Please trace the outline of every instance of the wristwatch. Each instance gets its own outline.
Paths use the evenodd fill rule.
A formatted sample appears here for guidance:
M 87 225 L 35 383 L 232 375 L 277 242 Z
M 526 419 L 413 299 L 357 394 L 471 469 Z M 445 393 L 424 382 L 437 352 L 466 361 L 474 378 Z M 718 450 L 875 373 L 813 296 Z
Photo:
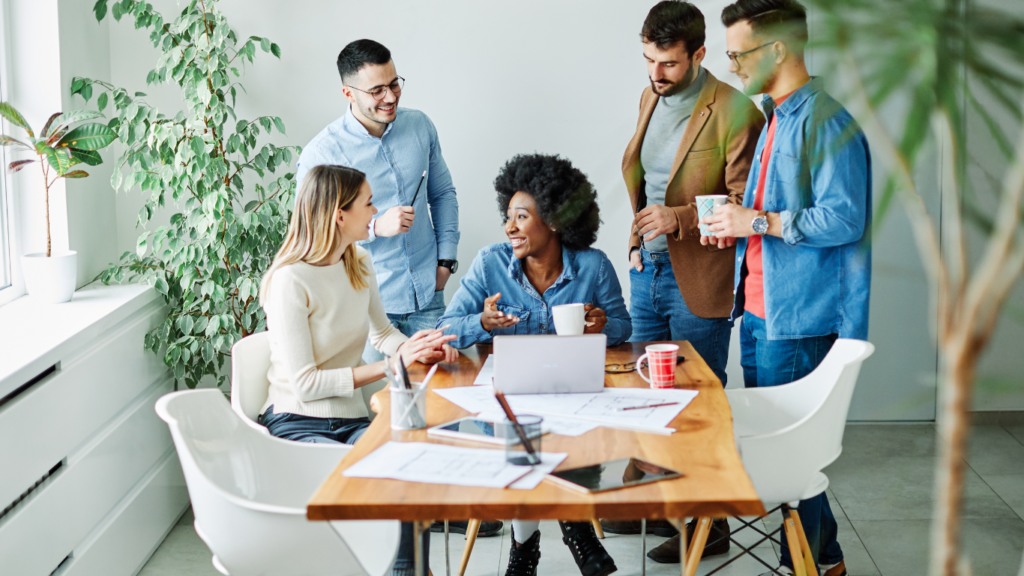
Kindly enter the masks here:
M 438 266 L 444 267 L 449 269 L 452 274 L 456 273 L 458 269 L 458 261 L 450 259 L 438 259 Z
M 768 211 L 762 210 L 758 212 L 758 214 L 752 221 L 751 226 L 755 235 L 763 235 L 767 233 L 769 226 L 766 216 L 767 212 Z

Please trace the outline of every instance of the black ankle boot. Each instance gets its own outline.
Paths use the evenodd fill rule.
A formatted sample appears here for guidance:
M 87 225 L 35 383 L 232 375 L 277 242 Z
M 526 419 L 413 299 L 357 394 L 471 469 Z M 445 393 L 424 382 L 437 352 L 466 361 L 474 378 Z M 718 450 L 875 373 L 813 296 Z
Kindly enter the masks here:
M 615 572 L 617 568 L 613 560 L 600 542 L 590 522 L 565 522 L 560 521 L 559 525 L 563 534 L 563 541 L 569 548 L 583 576 L 606 576 Z
M 506 571 L 505 576 L 536 576 L 538 563 L 541 555 L 539 550 L 540 534 L 539 530 L 535 531 L 533 535 L 525 542 L 517 546 L 513 527 L 512 532 L 512 543 L 509 555 L 509 562 Z

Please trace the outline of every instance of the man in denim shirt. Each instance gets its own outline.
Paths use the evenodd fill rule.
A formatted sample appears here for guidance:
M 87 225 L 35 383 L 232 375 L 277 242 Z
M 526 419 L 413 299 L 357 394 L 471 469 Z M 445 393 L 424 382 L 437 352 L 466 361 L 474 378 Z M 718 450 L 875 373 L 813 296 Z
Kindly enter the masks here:
M 820 79 L 810 79 L 802 56 L 807 37 L 806 11 L 796 0 L 740 0 L 722 11 L 732 69 L 740 78 L 749 94 L 761 93 L 769 123 L 759 139 L 742 206 L 725 205 L 705 220 L 721 245 L 737 242 L 735 318 L 742 314 L 741 353 L 746 387 L 782 385 L 800 379 L 816 368 L 837 338 L 867 338 L 870 283 L 870 248 L 866 234 L 871 220 L 871 183 L 869 146 L 861 130 L 848 112 L 824 91 Z M 837 526 L 825 493 L 799 504 L 799 516 L 823 576 L 846 575 L 842 551 L 836 539 Z M 790 552 L 783 543 L 781 559 L 784 568 L 792 570 Z
M 368 240 L 362 244 L 371 254 L 385 311 L 396 326 L 407 336 L 420 329 L 433 328 L 444 309 L 443 290 L 448 279 L 455 270 L 459 237 L 458 202 L 451 176 L 442 154 L 436 129 L 428 117 L 420 111 L 397 107 L 405 79 L 398 76 L 389 50 L 378 42 L 363 39 L 348 44 L 338 56 L 338 68 L 350 106 L 346 114 L 325 128 L 305 147 L 298 161 L 297 178 L 300 184 L 306 173 L 315 165 L 330 164 L 352 167 L 365 173 L 373 193 L 373 202 L 382 213 L 370 223 Z

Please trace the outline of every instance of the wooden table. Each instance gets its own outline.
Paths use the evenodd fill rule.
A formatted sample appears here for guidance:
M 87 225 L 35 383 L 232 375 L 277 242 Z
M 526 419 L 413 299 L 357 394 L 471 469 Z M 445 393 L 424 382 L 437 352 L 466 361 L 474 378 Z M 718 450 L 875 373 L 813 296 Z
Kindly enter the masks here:
M 525 520 L 668 519 L 683 531 L 682 520 L 688 517 L 701 517 L 692 548 L 683 565 L 684 574 L 694 574 L 712 517 L 764 515 L 765 511 L 742 464 L 734 443 L 731 411 L 720 381 L 687 341 L 679 341 L 680 353 L 686 360 L 677 367 L 675 387 L 698 390 L 698 396 L 669 424 L 678 431 L 669 436 L 599 427 L 579 437 L 544 436 L 543 451 L 570 454 L 558 469 L 574 468 L 626 457 L 636 457 L 682 472 L 685 477 L 597 494 L 582 494 L 546 480 L 533 490 L 513 490 L 416 483 L 385 479 L 347 478 L 341 475 L 344 470 L 388 441 L 411 441 L 480 447 L 487 444 L 428 438 L 425 430 L 393 431 L 390 427 L 389 397 L 386 389 L 374 395 L 371 403 L 377 415 L 370 427 L 312 498 L 307 507 L 308 520 L 393 519 L 418 523 L 441 519 L 521 519 Z M 430 384 L 430 390 L 471 385 L 490 350 L 490 345 L 465 349 L 458 363 L 442 364 Z M 439 425 L 469 414 L 433 392 L 427 392 L 427 426 Z M 648 343 L 633 343 L 607 349 L 607 363 L 635 362 Z M 605 375 L 606 387 L 649 387 L 635 372 Z M 417 364 L 410 372 L 414 379 L 423 375 L 426 369 Z

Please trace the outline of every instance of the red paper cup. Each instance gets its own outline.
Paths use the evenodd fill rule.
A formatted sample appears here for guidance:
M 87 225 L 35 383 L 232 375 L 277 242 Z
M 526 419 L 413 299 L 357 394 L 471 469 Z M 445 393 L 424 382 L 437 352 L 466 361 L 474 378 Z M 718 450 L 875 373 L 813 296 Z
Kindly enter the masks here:
M 646 352 L 637 361 L 637 373 L 654 389 L 673 388 L 675 384 L 675 373 L 679 346 L 674 344 L 654 344 L 646 346 Z M 650 377 L 643 375 L 642 364 L 645 358 L 648 362 Z

